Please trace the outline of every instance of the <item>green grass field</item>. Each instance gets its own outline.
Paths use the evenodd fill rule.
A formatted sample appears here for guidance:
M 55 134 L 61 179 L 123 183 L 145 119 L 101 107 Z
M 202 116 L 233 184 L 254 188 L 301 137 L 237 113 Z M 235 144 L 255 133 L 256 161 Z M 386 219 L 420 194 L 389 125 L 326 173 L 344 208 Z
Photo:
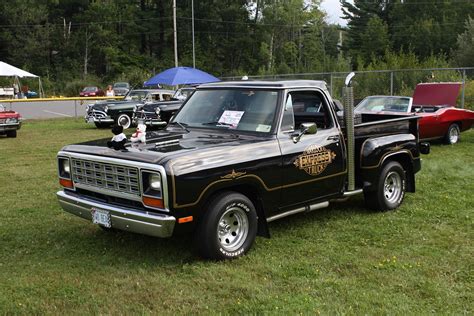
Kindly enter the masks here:
M 55 194 L 58 188 L 55 154 L 63 145 L 112 135 L 109 130 L 98 130 L 87 125 L 80 119 L 26 121 L 16 139 L 0 138 L 0 314 L 127 314 L 131 313 L 150 314 L 280 313 L 331 314 L 473 314 L 474 307 L 474 129 L 462 134 L 461 142 L 453 146 L 434 144 L 430 155 L 424 156 L 422 170 L 417 176 L 417 193 L 407 195 L 401 208 L 394 212 L 377 213 L 366 210 L 360 196 L 312 213 L 293 216 L 270 224 L 272 239 L 258 238 L 248 256 L 229 262 L 208 262 L 196 257 L 191 247 L 191 237 L 159 239 L 124 232 L 108 233 L 90 223 L 62 211 L 57 202 Z

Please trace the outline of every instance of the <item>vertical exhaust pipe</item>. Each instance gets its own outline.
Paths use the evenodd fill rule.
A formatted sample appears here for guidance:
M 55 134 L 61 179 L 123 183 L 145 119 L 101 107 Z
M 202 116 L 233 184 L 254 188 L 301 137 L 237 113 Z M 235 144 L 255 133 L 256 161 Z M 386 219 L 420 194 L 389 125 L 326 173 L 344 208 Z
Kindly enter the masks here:
M 355 152 L 354 119 L 354 97 L 353 88 L 351 82 L 356 73 L 352 72 L 345 78 L 345 86 L 343 90 L 344 94 L 344 118 L 346 131 L 347 143 L 347 157 L 348 179 L 348 186 L 347 190 L 351 191 L 355 190 Z

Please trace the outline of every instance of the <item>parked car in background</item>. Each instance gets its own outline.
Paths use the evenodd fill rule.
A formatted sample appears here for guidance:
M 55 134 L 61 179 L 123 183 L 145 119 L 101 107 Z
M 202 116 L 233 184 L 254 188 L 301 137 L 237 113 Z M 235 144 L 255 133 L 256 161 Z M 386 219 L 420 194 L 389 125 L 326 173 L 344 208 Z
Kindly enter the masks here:
M 99 88 L 96 86 L 87 86 L 81 91 L 79 95 L 82 97 L 88 97 L 99 96 L 103 96 L 105 95 L 104 91 Z
M 181 106 L 186 99 L 195 91 L 195 87 L 187 87 L 185 88 L 181 88 L 176 91 L 171 99 L 173 101 L 148 102 L 144 104 L 136 106 L 134 112 L 132 120 L 134 124 L 138 124 L 140 122 L 148 126 L 155 127 L 161 127 L 166 125 L 174 114 Z
M 413 97 L 393 96 L 370 96 L 362 100 L 355 109 L 355 113 L 396 115 L 403 114 L 420 116 L 419 125 L 420 140 L 431 140 L 442 139 L 449 144 L 453 144 L 459 141 L 461 132 L 465 131 L 470 129 L 474 123 L 474 111 L 457 108 L 455 107 L 457 97 L 461 83 L 425 83 L 417 85 Z
M 127 82 L 115 82 L 113 86 L 114 95 L 117 96 L 125 96 L 130 90 L 130 84 Z
M 0 103 L 0 135 L 5 135 L 9 137 L 15 138 L 17 136 L 17 132 L 21 127 L 21 118 L 20 114 L 14 111 L 7 111 L 4 106 Z
M 153 127 L 159 127 L 166 126 L 169 121 L 173 115 L 177 112 L 182 105 L 184 101 L 177 100 L 173 101 L 163 101 L 150 103 L 140 104 L 136 105 L 133 115 L 132 120 L 134 124 L 142 123 L 148 126 Z
M 174 90 L 154 89 L 139 89 L 130 91 L 123 100 L 116 101 L 116 100 L 96 102 L 88 105 L 87 108 L 87 113 L 85 117 L 86 122 L 93 123 L 99 128 L 111 126 L 113 123 L 120 125 L 125 129 L 129 128 L 133 124 L 132 119 L 135 107 L 138 105 L 166 100 L 171 98 L 174 93 Z
M 187 99 L 195 90 L 195 87 L 185 87 L 177 90 L 171 99 L 183 101 Z

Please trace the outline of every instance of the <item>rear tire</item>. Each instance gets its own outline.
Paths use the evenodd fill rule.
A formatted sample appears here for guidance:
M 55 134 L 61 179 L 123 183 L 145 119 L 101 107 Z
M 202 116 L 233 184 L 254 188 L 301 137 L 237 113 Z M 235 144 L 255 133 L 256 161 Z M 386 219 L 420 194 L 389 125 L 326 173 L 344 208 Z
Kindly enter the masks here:
M 458 142 L 460 138 L 460 128 L 458 124 L 454 123 L 450 125 L 447 132 L 445 136 L 445 142 L 448 144 L 454 144 Z
M 368 191 L 364 191 L 366 205 L 370 208 L 375 210 L 382 211 L 392 210 L 398 208 L 401 204 L 405 195 L 406 189 L 406 178 L 405 171 L 400 163 L 394 161 L 390 161 L 383 166 L 377 182 L 374 187 L 375 190 Z
M 132 121 L 129 115 L 125 114 L 120 114 L 122 115 L 119 115 L 116 121 L 117 125 L 119 125 L 123 127 L 123 129 L 127 129 L 131 126 L 132 122 Z
M 202 257 L 216 260 L 233 259 L 242 256 L 248 252 L 252 245 L 255 239 L 257 231 L 257 214 L 253 203 L 245 196 L 239 193 L 233 192 L 223 192 L 215 197 L 209 205 L 195 232 L 195 242 L 198 252 Z
M 12 131 L 7 131 L 6 133 L 7 137 L 16 138 L 17 136 L 17 130 L 10 130 Z

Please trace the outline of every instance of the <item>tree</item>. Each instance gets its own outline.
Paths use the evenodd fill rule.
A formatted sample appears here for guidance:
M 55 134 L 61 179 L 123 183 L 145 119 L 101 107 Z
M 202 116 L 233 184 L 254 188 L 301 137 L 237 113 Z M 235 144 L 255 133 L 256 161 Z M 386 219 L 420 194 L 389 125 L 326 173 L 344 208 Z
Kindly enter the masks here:
M 465 32 L 457 36 L 457 48 L 453 51 L 454 59 L 457 65 L 463 67 L 470 66 L 474 66 L 474 19 L 469 17 L 465 24 Z

